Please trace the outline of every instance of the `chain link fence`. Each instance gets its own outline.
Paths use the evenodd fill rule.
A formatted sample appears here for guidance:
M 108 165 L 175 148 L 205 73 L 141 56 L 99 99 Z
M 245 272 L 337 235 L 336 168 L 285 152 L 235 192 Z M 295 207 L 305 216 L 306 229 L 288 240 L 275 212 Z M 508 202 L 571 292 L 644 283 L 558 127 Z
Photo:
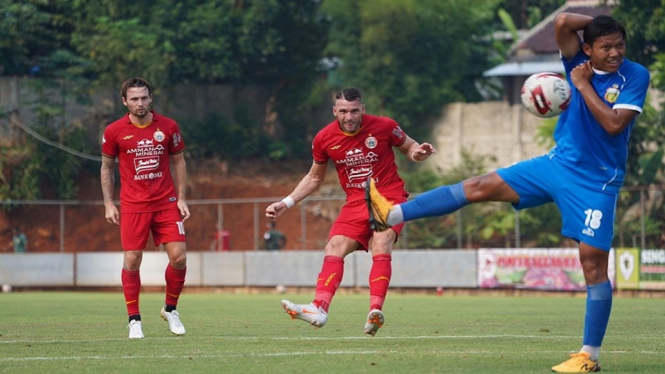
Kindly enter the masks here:
M 532 248 L 575 247 L 574 242 L 560 235 L 561 221 L 555 206 L 551 204 L 518 212 L 505 203 L 473 204 L 449 216 L 428 218 L 407 223 L 396 245 L 395 249 Z M 28 252 L 88 252 L 120 250 L 119 227 L 105 222 L 103 201 L 73 201 L 41 200 L 39 201 L 0 201 L 0 250 L 11 251 L 12 227 L 18 226 L 28 235 Z M 186 223 L 188 251 L 257 250 L 263 249 L 263 235 L 268 221 L 264 215 L 265 207 L 281 198 L 188 200 L 192 216 Z M 663 187 L 625 187 L 621 192 L 616 212 L 614 247 L 663 248 L 665 239 L 663 225 L 665 214 L 663 203 Z M 345 200 L 344 196 L 312 197 L 301 202 L 278 219 L 277 227 L 287 235 L 286 250 L 301 250 L 322 249 L 327 242 L 329 229 Z M 146 250 L 153 248 L 151 237 Z

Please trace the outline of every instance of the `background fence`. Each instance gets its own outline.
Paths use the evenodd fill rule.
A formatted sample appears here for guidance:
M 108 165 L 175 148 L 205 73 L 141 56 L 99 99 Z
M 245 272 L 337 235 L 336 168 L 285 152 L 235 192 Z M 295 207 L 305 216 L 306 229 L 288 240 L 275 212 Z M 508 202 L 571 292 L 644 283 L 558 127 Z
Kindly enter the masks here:
M 562 247 L 574 247 L 575 243 L 559 235 L 561 226 L 560 217 L 552 204 L 515 213 L 509 204 L 497 204 L 476 204 L 465 208 L 449 216 L 424 219 L 407 224 L 394 248 L 403 249 L 430 249 Z M 0 248 L 10 252 L 11 227 L 20 226 L 28 237 L 28 252 L 80 252 L 111 251 L 120 250 L 119 228 L 105 222 L 103 201 L 66 201 L 45 200 L 41 201 L 26 201 L 0 202 Z M 188 200 L 192 218 L 186 222 L 189 251 L 258 250 L 263 248 L 263 234 L 266 230 L 265 207 L 281 198 Z M 615 227 L 614 247 L 663 248 L 663 187 L 645 187 L 623 188 L 618 206 Z M 294 250 L 321 249 L 325 245 L 330 227 L 344 202 L 344 196 L 312 197 L 298 204 L 278 220 L 278 228 L 286 234 L 288 240 L 285 249 Z M 147 250 L 151 249 L 151 238 Z

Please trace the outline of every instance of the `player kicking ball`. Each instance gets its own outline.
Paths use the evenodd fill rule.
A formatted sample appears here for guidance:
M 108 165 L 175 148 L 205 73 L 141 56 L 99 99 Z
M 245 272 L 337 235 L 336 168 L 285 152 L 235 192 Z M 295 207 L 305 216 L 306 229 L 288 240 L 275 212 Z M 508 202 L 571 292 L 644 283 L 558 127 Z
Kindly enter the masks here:
M 333 110 L 336 119 L 321 130 L 315 137 L 312 145 L 313 163 L 309 172 L 286 198 L 267 207 L 265 216 L 274 220 L 315 191 L 323 182 L 329 162 L 335 164 L 339 181 L 347 196 L 346 202 L 332 226 L 324 252 L 323 263 L 316 282 L 316 289 L 313 302 L 305 304 L 298 304 L 283 299 L 281 305 L 292 319 L 300 319 L 317 328 L 322 327 L 327 323 L 330 304 L 343 279 L 345 257 L 357 250 L 372 252 L 372 262 L 369 277 L 369 311 L 364 327 L 364 333 L 373 336 L 385 323 L 383 308 L 392 274 L 391 257 L 392 247 L 402 229 L 402 225 L 395 225 L 389 230 L 374 232 L 370 229 L 364 199 L 364 184 L 368 177 L 375 178 L 379 187 L 393 203 L 405 202 L 408 195 L 404 188 L 404 182 L 398 174 L 393 149 L 397 150 L 413 162 L 423 161 L 436 151 L 429 143 L 419 144 L 407 135 L 393 119 L 366 114 L 360 91 L 355 88 L 347 88 L 336 94 Z

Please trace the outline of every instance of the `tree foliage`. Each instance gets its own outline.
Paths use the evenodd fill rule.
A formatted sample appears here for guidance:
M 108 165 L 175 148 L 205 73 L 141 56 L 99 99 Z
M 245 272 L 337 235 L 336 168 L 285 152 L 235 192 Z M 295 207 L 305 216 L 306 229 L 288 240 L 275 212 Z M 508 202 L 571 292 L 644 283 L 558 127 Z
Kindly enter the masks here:
M 494 17 L 492 1 L 474 1 L 472 5 L 455 1 L 425 0 L 380 0 L 369 2 L 359 2 L 351 0 L 341 0 L 333 2 L 324 2 L 322 10 L 332 21 L 329 43 L 324 53 L 331 61 L 339 61 L 339 69 L 344 86 L 357 86 L 367 92 L 367 104 L 370 111 L 393 117 L 408 130 L 422 129 L 429 119 L 439 115 L 442 104 L 459 101 L 475 101 L 481 98 L 474 85 L 474 81 L 489 67 L 487 46 L 482 39 L 492 31 L 486 25 Z

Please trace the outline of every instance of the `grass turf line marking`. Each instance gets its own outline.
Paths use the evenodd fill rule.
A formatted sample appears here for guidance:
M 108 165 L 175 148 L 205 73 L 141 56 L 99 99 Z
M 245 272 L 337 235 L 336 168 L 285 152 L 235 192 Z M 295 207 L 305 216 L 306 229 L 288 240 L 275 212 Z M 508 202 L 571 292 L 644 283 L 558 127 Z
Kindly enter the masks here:
M 507 338 L 532 339 L 538 338 L 559 339 L 565 339 L 576 338 L 578 335 L 558 335 L 554 336 L 524 335 L 461 335 L 457 336 L 451 335 L 436 335 L 434 336 L 384 336 L 371 338 L 374 340 L 414 339 L 484 339 Z M 207 336 L 196 337 L 197 340 L 285 340 L 289 341 L 318 340 L 324 341 L 331 340 L 365 340 L 369 337 L 363 336 L 331 337 L 250 337 L 231 337 L 219 336 L 215 337 Z M 128 341 L 128 338 L 112 338 L 93 340 L 88 339 L 82 340 L 56 340 L 52 339 L 48 340 L 29 339 L 21 340 L 0 340 L 0 344 L 31 343 L 40 343 L 47 344 L 56 343 L 60 344 L 65 343 L 90 343 L 120 341 Z M 147 337 L 143 340 L 162 340 L 185 339 L 178 337 Z
M 77 356 L 55 357 L 14 357 L 0 358 L 0 362 L 17 362 L 40 361 L 75 360 L 115 360 L 138 359 L 171 359 L 208 358 L 231 358 L 254 357 L 273 357 L 296 356 L 321 355 L 360 355 L 391 354 L 400 354 L 404 351 L 385 351 L 338 351 L 308 352 L 279 352 L 271 353 L 237 354 L 201 355 L 180 355 L 128 356 Z M 515 353 L 512 351 L 473 350 L 475 351 L 431 351 L 432 354 L 462 355 L 467 354 L 480 355 L 493 354 L 497 355 Z M 545 354 L 562 353 L 559 351 L 543 350 L 527 352 L 534 354 Z M 604 351 L 603 355 L 635 353 L 626 351 Z M 664 352 L 648 351 L 639 351 L 638 354 L 651 355 L 662 355 Z
M 512 334 L 500 335 L 445 335 L 423 336 L 384 336 L 370 338 L 374 340 L 420 339 L 501 339 L 505 338 L 524 339 L 565 339 L 578 338 L 578 335 L 516 335 Z M 327 341 L 328 340 L 362 340 L 369 339 L 369 337 L 363 336 L 331 337 L 259 337 L 255 336 L 237 337 L 215 336 L 217 337 L 205 336 L 198 336 L 196 340 L 281 340 L 292 341 L 315 340 Z M 33 343 L 51 344 L 56 343 L 60 344 L 67 343 L 90 343 L 120 341 L 128 341 L 128 338 L 109 338 L 111 339 L 83 340 L 40 340 L 36 339 L 14 340 L 0 340 L 0 344 Z M 148 337 L 143 340 L 162 340 L 187 339 L 183 337 Z M 631 338 L 651 338 L 655 336 L 661 336 L 661 334 L 641 334 L 639 335 L 631 335 Z

